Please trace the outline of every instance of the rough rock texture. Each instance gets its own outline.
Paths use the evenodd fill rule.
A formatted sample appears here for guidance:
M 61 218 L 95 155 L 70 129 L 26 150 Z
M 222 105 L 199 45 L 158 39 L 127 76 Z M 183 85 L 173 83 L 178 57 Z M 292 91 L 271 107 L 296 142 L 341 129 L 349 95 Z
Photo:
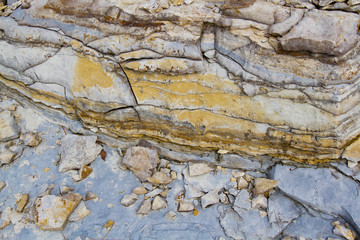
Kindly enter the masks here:
M 267 155 L 300 161 L 317 162 L 339 158 L 345 146 L 359 135 L 359 82 L 358 27 L 360 7 L 357 1 L 264 1 L 260 0 L 215 2 L 209 0 L 189 1 L 130 1 L 80 0 L 75 2 L 55 0 L 36 0 L 29 2 L 15 2 L 5 7 L 0 18 L 0 85 L 7 93 L 47 111 L 52 110 L 80 120 L 87 127 L 114 137 L 133 139 L 143 137 L 160 141 L 160 148 L 170 143 L 206 160 L 215 159 L 202 154 L 200 149 L 208 154 L 210 150 L 218 149 L 222 152 L 252 156 Z M 177 153 L 169 153 L 175 158 Z
M 59 171 L 64 172 L 75 169 L 80 169 L 84 165 L 91 164 L 89 163 L 93 162 L 102 149 L 100 145 L 96 144 L 97 136 L 80 136 L 72 134 L 68 134 L 61 139 L 61 143 L 60 154 L 61 157 L 59 165 Z
M 63 197 L 59 197 L 52 195 L 48 195 L 41 197 L 36 200 L 35 222 L 38 227 L 43 230 L 63 230 L 68 219 L 81 200 L 81 195 L 71 193 Z

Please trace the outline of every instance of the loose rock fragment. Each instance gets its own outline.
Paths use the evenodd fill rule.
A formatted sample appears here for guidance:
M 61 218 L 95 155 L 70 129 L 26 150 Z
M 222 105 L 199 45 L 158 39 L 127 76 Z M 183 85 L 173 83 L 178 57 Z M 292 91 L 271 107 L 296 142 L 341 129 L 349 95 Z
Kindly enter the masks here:
M 196 176 L 202 175 L 212 171 L 214 169 L 210 167 L 209 168 L 208 164 L 204 163 L 190 163 L 189 168 L 189 174 L 191 177 Z
M 253 193 L 256 194 L 262 194 L 272 189 L 277 186 L 278 182 L 279 181 L 263 178 L 256 178 L 254 182 L 254 186 Z
M 97 201 L 98 197 L 95 193 L 91 192 L 88 192 L 85 197 L 85 201 L 87 201 L 92 200 Z
M 82 136 L 71 134 L 66 134 L 61 140 L 60 154 L 61 158 L 58 171 L 65 172 L 69 170 L 78 169 L 85 165 L 87 165 L 94 161 L 100 152 L 102 148 L 100 145 L 96 144 L 97 136 Z
M 135 193 L 130 193 L 132 194 L 128 194 L 123 197 L 121 201 L 121 204 L 125 206 L 126 207 L 127 207 L 135 203 L 138 197 Z
M 162 197 L 158 196 L 156 196 L 153 201 L 152 204 L 152 210 L 156 210 L 163 209 L 167 207 L 167 203 L 166 202 Z
M 242 189 L 237 195 L 234 203 L 234 207 L 237 207 L 245 210 L 249 210 L 250 208 L 250 202 L 248 200 L 250 196 L 248 191 L 246 189 Z
M 355 232 L 354 232 L 351 230 L 342 225 L 341 225 L 339 221 L 336 221 L 331 224 L 336 228 L 334 228 L 333 233 L 338 236 L 343 237 L 348 240 L 355 240 L 356 236 Z
M 360 161 L 360 140 L 357 140 L 351 144 L 347 147 L 342 155 L 342 157 L 352 162 L 356 163 Z
M 142 215 L 146 215 L 150 213 L 151 209 L 151 199 L 145 199 L 140 207 L 137 212 L 137 214 Z
M 195 208 L 194 204 L 192 203 L 194 202 L 190 202 L 182 201 L 180 202 L 179 203 L 178 208 L 178 212 L 190 212 L 194 210 Z
M 138 147 L 131 147 L 127 149 L 125 156 L 123 160 L 123 164 L 125 164 L 142 182 L 144 181 L 153 174 L 154 170 L 156 167 L 159 160 L 157 152 L 155 149 L 149 149 L 151 148 L 136 146 Z
M 38 227 L 43 230 L 63 230 L 68 219 L 81 200 L 81 195 L 73 193 L 70 193 L 65 196 L 61 197 L 52 195 L 48 195 L 41 197 L 36 200 L 35 218 L 35 222 Z
M 175 221 L 176 219 L 176 213 L 172 211 L 169 211 L 164 217 L 167 219 Z
M 20 141 L 21 139 L 26 146 L 35 147 L 39 145 L 41 141 L 41 139 L 39 135 L 35 132 L 28 132 L 20 136 Z
M 188 199 L 201 197 L 205 194 L 204 193 L 196 188 L 191 184 L 185 184 L 185 195 L 187 199 L 188 197 Z
M 163 172 L 155 172 L 152 176 L 147 178 L 148 181 L 154 184 L 165 184 L 165 185 L 170 183 L 172 180 L 168 175 Z
M 147 193 L 148 192 L 146 188 L 142 185 L 138 187 L 137 187 L 133 190 L 133 194 L 134 193 L 138 195 L 143 195 Z
M 89 209 L 86 206 L 84 202 L 85 201 L 81 201 L 78 205 L 74 211 L 70 216 L 68 220 L 72 222 L 74 222 L 79 221 L 87 216 L 91 213 Z
M 241 190 L 242 189 L 247 188 L 248 184 L 248 183 L 243 177 L 239 177 L 237 180 L 237 189 Z
M 215 188 L 215 190 L 209 192 L 202 197 L 201 198 L 201 204 L 203 208 L 207 208 L 205 207 L 218 203 L 220 199 L 219 198 L 218 192 Z
M 11 112 L 9 111 L 2 111 L 4 112 L 0 112 L 0 141 L 7 141 L 15 139 L 19 137 L 19 130 L 16 122 Z
M 268 204 L 267 203 L 267 198 L 263 195 L 258 195 L 254 197 L 253 197 L 251 205 L 252 208 L 261 208 L 266 209 Z
M 6 186 L 6 182 L 2 181 L 0 181 L 0 193 Z
M 14 159 L 16 155 L 16 153 L 6 149 L 4 150 L 0 153 L 0 166 L 2 165 L 11 163 Z
M 66 186 L 60 186 L 60 191 L 61 195 L 64 195 L 72 191 L 74 191 L 74 188 Z
M 79 173 L 81 180 L 85 179 L 86 178 L 92 173 L 93 169 L 85 165 L 83 165 L 80 170 Z
M 147 197 L 152 198 L 161 193 L 162 191 L 162 189 L 158 188 L 156 188 L 150 192 L 148 192 L 145 196 Z
M 18 212 L 22 212 L 29 200 L 29 195 L 26 194 L 22 194 L 19 201 L 17 203 L 17 209 L 16 209 Z

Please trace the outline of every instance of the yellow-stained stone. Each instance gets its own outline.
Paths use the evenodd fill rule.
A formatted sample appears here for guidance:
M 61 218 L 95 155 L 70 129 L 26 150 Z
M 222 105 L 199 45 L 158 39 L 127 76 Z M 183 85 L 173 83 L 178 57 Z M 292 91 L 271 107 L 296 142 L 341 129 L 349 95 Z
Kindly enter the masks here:
M 353 162 L 359 162 L 360 160 L 360 140 L 358 139 L 352 143 L 347 147 L 342 155 L 342 157 Z
M 72 87 L 72 92 L 77 92 L 86 91 L 86 89 L 91 87 L 98 86 L 102 88 L 108 88 L 112 87 L 114 82 L 111 76 L 110 76 L 105 72 L 100 63 L 96 62 L 84 57 L 81 57 L 79 54 L 78 60 L 75 66 L 74 73 L 74 81 Z

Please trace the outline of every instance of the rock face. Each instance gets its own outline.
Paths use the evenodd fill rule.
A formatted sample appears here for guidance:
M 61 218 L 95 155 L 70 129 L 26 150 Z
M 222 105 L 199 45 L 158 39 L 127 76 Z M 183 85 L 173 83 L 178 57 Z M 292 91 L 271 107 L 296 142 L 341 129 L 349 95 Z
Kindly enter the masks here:
M 35 0 L 30 2 L 17 2 L 12 6 L 6 7 L 0 18 L 0 87 L 6 92 L 22 101 L 27 101 L 43 110 L 65 113 L 68 117 L 79 119 L 87 128 L 97 127 L 101 132 L 112 136 L 133 139 L 141 137 L 156 139 L 162 144 L 171 143 L 195 153 L 197 148 L 206 151 L 216 149 L 255 156 L 268 155 L 301 161 L 320 162 L 326 159 L 338 159 L 346 146 L 360 134 L 358 77 L 359 73 L 358 36 L 359 8 L 358 1 L 270 1 L 255 0 L 241 1 L 231 1 L 216 4 L 209 0 L 189 1 L 131 1 L 81 0 L 77 1 Z M 1 137 L 7 139 L 17 136 L 16 130 L 11 128 L 8 136 Z

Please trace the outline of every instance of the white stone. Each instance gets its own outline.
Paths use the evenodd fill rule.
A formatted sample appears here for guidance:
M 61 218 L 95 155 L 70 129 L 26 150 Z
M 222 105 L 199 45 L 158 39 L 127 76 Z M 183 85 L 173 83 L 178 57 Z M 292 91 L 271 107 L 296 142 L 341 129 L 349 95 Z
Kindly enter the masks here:
M 174 221 L 176 220 L 177 216 L 175 212 L 171 211 L 169 211 L 164 217 L 167 219 Z
M 87 216 L 91 213 L 89 209 L 86 206 L 84 202 L 85 201 L 81 201 L 74 211 L 70 216 L 68 220 L 69 221 L 74 222 L 79 221 L 86 217 Z
M 194 210 L 195 208 L 194 204 L 192 203 L 194 202 L 180 201 L 178 207 L 178 212 L 190 212 Z
M 6 149 L 4 149 L 4 150 L 0 152 L 0 165 L 11 163 L 14 159 L 16 155 L 16 153 Z
M 263 195 L 258 195 L 254 197 L 253 198 L 251 203 L 251 207 L 254 208 L 261 208 L 266 209 L 268 204 L 267 203 L 267 198 Z
M 71 134 L 66 134 L 61 140 L 60 154 L 61 158 L 58 169 L 60 172 L 64 172 L 75 169 L 80 169 L 83 165 L 87 165 L 94 161 L 103 148 L 100 145 L 96 144 L 97 136 L 82 136 Z
M 131 194 L 124 195 L 124 196 L 121 201 L 121 204 L 125 206 L 126 207 L 133 205 L 136 201 L 137 201 L 138 197 L 135 193 L 129 193 Z
M 150 192 L 149 192 L 144 196 L 151 198 L 152 198 L 161 193 L 163 190 L 159 188 L 156 188 Z
M 166 202 L 163 198 L 159 196 L 155 196 L 155 197 L 152 203 L 152 210 L 156 210 L 154 211 L 161 209 L 163 209 L 167 207 L 167 203 Z
M 19 130 L 16 122 L 11 112 L 9 111 L 4 111 L 0 112 L 0 141 L 6 141 L 15 139 L 19 137 Z
M 201 198 L 201 204 L 203 208 L 205 208 L 211 205 L 218 203 L 220 199 L 219 200 L 218 190 L 215 189 L 215 190 L 209 192 L 202 197 Z
M 196 198 L 201 197 L 205 194 L 203 192 L 196 188 L 191 184 L 186 184 L 184 185 L 185 191 L 185 197 L 188 199 Z
M 151 199 L 145 199 L 140 207 L 137 212 L 137 214 L 142 215 L 146 215 L 150 213 L 151 209 Z
M 142 182 L 152 175 L 159 161 L 158 155 L 156 150 L 144 147 L 138 146 L 136 147 L 131 147 L 126 150 L 125 156 L 123 160 L 123 164 L 125 164 Z
M 210 172 L 214 169 L 210 167 L 209 168 L 208 164 L 204 163 L 190 163 L 189 168 L 189 175 L 192 177 L 202 175 Z

